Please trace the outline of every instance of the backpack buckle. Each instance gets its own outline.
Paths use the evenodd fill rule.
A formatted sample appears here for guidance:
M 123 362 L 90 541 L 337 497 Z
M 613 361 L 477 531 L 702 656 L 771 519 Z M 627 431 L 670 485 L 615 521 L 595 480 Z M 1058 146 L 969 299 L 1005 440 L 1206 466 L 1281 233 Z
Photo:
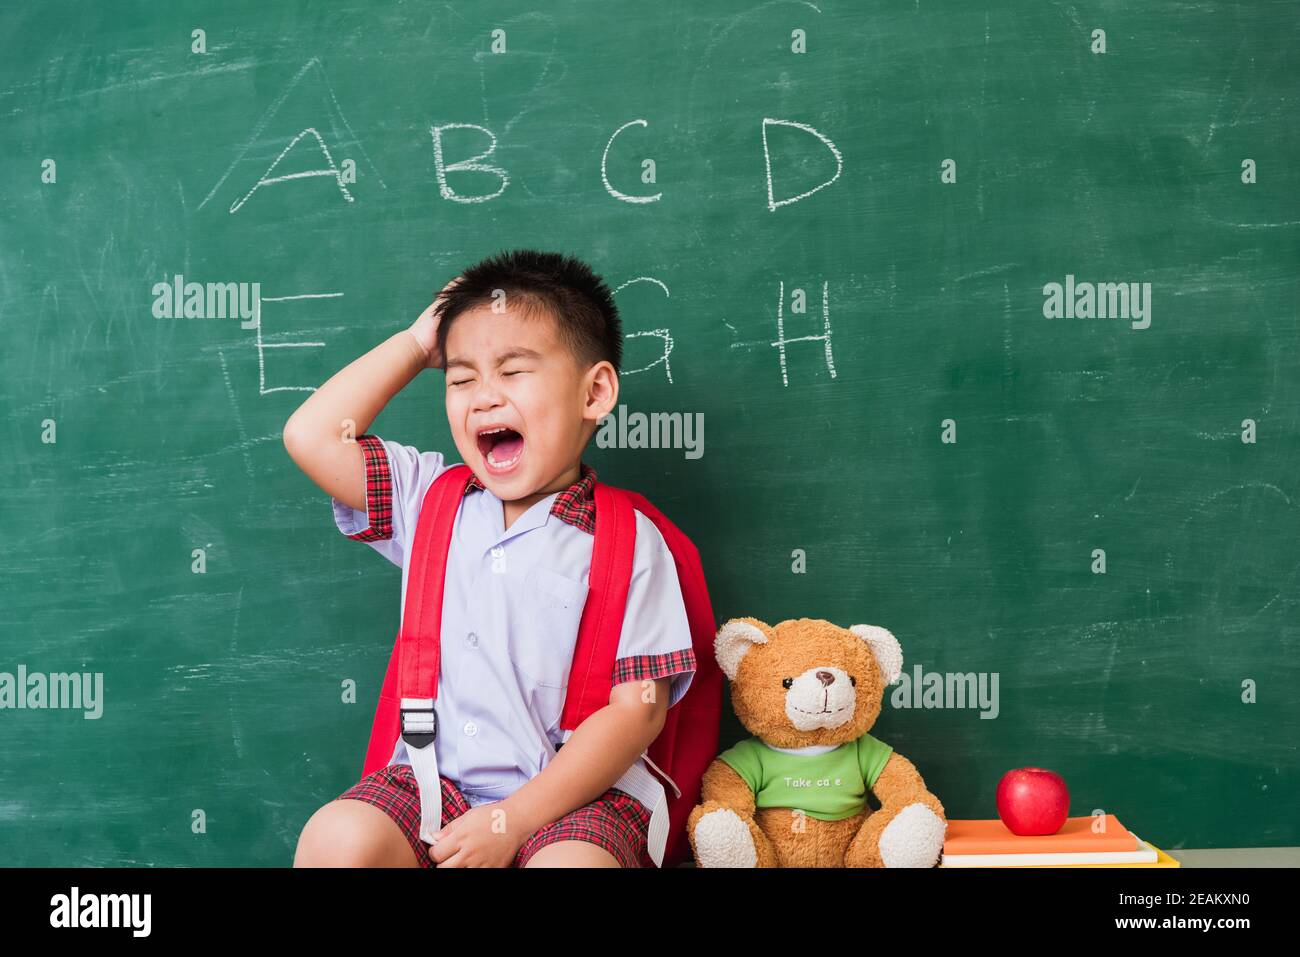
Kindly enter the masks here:
M 432 743 L 436 738 L 437 718 L 433 705 L 433 699 L 403 699 L 400 712 L 402 733 L 401 738 L 408 746 L 422 749 Z

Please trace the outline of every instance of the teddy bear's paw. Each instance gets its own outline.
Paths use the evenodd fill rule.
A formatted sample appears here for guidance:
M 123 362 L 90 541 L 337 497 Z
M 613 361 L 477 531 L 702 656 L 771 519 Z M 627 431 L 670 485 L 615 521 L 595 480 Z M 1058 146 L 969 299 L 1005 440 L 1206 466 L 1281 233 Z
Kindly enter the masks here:
M 757 854 L 748 825 L 739 815 L 728 809 L 718 809 L 702 815 L 696 824 L 694 832 L 695 853 L 697 865 L 706 868 L 755 868 L 757 863 Z
M 886 825 L 881 834 L 878 843 L 881 859 L 885 867 L 898 868 L 927 868 L 935 865 L 942 850 L 947 824 L 927 806 L 919 802 L 905 807 Z

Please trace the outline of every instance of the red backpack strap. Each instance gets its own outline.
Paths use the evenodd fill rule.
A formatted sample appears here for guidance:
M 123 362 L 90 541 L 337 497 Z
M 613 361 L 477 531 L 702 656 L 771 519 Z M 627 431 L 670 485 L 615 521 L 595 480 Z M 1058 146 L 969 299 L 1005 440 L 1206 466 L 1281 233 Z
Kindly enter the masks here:
M 394 643 L 379 696 L 363 768 L 363 777 L 387 765 L 402 730 L 400 701 L 403 695 L 430 698 L 436 697 L 440 655 L 439 637 L 446 558 L 457 511 L 472 472 L 465 464 L 459 464 L 444 470 L 426 492 L 413 538 L 407 545 L 410 565 L 402 629 Z M 425 709 L 427 713 L 419 716 L 432 726 L 432 709 Z
M 447 469 L 432 483 L 423 500 L 414 537 L 408 546 L 409 568 L 404 614 L 398 640 L 398 697 L 431 699 L 437 696 L 440 655 L 440 636 L 447 557 L 458 507 L 473 473 L 467 465 L 459 464 Z
M 624 491 L 629 503 L 654 523 L 674 557 L 693 639 L 693 646 L 697 662 L 695 685 L 721 680 L 721 671 L 716 661 L 714 650 L 714 640 L 717 628 L 699 553 L 693 541 L 640 493 Z
M 440 665 L 440 635 L 447 557 L 456 515 L 473 471 L 461 463 L 444 471 L 426 492 L 414 536 L 409 545 L 405 609 L 397 644 L 399 729 L 416 783 L 420 805 L 419 838 L 431 844 L 435 839 L 442 819 L 442 798 L 435 743 L 437 731 L 435 703 Z
M 683 861 L 690 849 L 685 824 L 691 811 L 699 803 L 703 774 L 717 756 L 723 694 L 723 676 L 716 660 L 713 647 L 716 625 L 698 548 L 682 531 L 639 493 L 627 491 L 626 495 L 634 508 L 655 524 L 674 557 L 691 632 L 697 667 L 692 683 L 683 698 L 668 711 L 663 729 L 647 751 L 650 761 L 670 777 L 678 794 L 668 798 L 670 825 L 662 865 L 671 866 Z
M 624 490 L 598 482 L 594 486 L 596 517 L 588 595 L 580 622 L 564 708 L 560 720 L 561 730 L 574 730 L 591 714 L 608 705 L 634 558 L 636 523 L 634 510 Z

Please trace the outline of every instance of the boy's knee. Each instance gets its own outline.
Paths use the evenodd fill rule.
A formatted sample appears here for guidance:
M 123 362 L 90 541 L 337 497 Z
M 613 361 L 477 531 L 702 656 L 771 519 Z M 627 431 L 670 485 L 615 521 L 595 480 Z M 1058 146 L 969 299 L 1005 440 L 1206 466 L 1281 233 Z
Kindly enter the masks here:
M 298 841 L 293 867 L 368 867 L 401 865 L 398 850 L 392 838 L 396 835 L 409 854 L 409 847 L 395 825 L 390 824 L 383 812 L 363 802 L 349 799 L 333 800 L 318 809 L 304 826 Z
M 613 854 L 596 844 L 574 839 L 554 842 L 543 846 L 531 855 L 523 867 L 563 867 L 586 868 L 596 867 L 615 868 L 620 867 L 619 861 Z

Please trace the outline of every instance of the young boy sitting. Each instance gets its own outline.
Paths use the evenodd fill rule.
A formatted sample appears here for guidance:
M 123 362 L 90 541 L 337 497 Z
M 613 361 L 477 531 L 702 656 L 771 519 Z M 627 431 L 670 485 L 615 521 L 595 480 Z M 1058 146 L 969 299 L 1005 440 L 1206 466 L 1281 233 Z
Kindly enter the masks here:
M 581 457 L 600 421 L 617 404 L 622 333 L 616 307 L 604 282 L 576 258 L 522 250 L 484 260 L 450 283 L 415 323 L 349 364 L 311 395 L 285 424 L 284 441 L 291 458 L 332 498 L 336 523 L 345 536 L 366 542 L 401 568 L 404 609 L 411 547 L 423 499 L 434 479 L 452 465 L 442 455 L 364 434 L 388 401 L 426 367 L 445 370 L 447 417 L 459 457 L 474 473 L 459 507 L 447 558 L 434 744 L 441 795 L 441 825 L 430 844 L 421 838 L 419 792 L 406 745 L 399 735 L 391 761 L 312 814 L 299 837 L 294 866 L 656 866 L 661 862 L 667 817 L 664 787 L 646 767 L 645 751 L 661 730 L 667 710 L 687 691 L 696 663 L 674 560 L 655 524 L 637 511 L 635 556 L 609 703 L 566 736 L 558 727 L 592 563 L 595 471 Z

